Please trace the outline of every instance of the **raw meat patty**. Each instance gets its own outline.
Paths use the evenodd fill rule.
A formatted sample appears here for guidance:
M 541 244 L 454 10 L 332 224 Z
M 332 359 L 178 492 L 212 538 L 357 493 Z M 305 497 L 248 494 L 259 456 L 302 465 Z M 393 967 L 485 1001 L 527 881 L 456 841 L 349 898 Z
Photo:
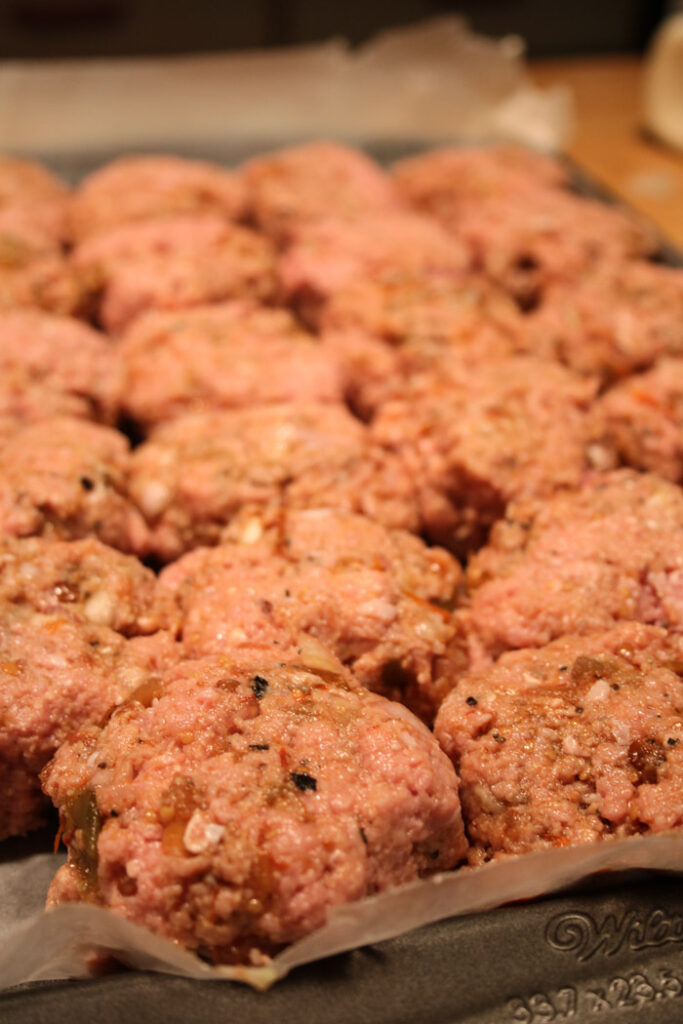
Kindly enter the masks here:
M 379 211 L 399 209 L 402 205 L 390 177 L 362 151 L 335 143 L 322 141 L 309 143 L 269 153 L 248 162 L 242 169 L 249 195 L 251 216 L 259 228 L 278 241 L 285 241 L 299 225 L 333 215 L 343 219 L 354 220 Z
M 663 358 L 648 372 L 628 378 L 606 393 L 602 401 L 609 433 L 624 462 L 639 469 L 650 471 L 678 483 L 683 483 L 683 359 Z
M 456 765 L 460 777 L 463 813 L 471 842 L 470 860 L 477 864 L 497 856 L 683 827 L 683 806 L 680 796 L 683 779 L 683 636 L 636 624 L 625 624 L 606 633 L 584 637 L 566 636 L 543 648 L 507 653 L 489 670 L 465 677 L 442 705 L 435 726 L 437 737 Z
M 162 560 L 171 560 L 192 547 L 216 544 L 223 529 L 242 508 L 274 514 L 282 508 L 326 507 L 363 513 L 389 527 L 416 529 L 419 525 L 413 484 L 399 458 L 376 445 L 367 429 L 341 406 L 310 403 L 294 403 L 256 407 L 243 410 L 186 415 L 158 428 L 147 442 L 133 452 L 131 459 L 130 493 L 151 525 L 152 549 Z
M 411 212 L 370 214 L 357 221 L 347 221 L 333 216 L 303 225 L 296 231 L 292 242 L 280 258 L 278 272 L 283 293 L 308 323 L 317 324 L 325 304 L 335 293 L 356 280 L 371 278 L 393 270 L 445 280 L 459 279 L 467 268 L 469 257 L 461 243 L 451 237 L 436 222 Z
M 93 535 L 114 547 L 140 554 L 146 550 L 147 531 L 144 521 L 127 496 L 126 484 L 129 456 L 129 443 L 123 435 L 107 427 L 79 420 L 60 417 L 36 423 L 17 432 L 0 449 L 0 537 L 44 535 L 58 539 L 76 539 Z
M 384 405 L 373 422 L 372 433 L 383 445 L 401 453 L 417 485 L 423 522 L 430 538 L 454 551 L 464 553 L 482 542 L 493 522 L 503 514 L 508 501 L 525 496 L 547 496 L 558 488 L 576 485 L 591 466 L 610 467 L 614 461 L 604 438 L 602 418 L 593 411 L 595 383 L 555 364 L 523 356 L 482 363 L 466 372 L 460 362 L 452 374 L 444 363 L 441 370 L 415 382 L 403 400 Z
M 683 356 L 683 270 L 638 260 L 626 261 L 610 261 L 580 281 L 556 285 L 547 291 L 543 303 L 528 319 L 530 342 L 539 354 L 557 359 L 583 373 L 597 373 L 607 381 L 646 368 L 662 355 Z
M 242 407 L 295 400 L 341 401 L 343 393 L 341 371 L 332 353 L 325 350 L 314 337 L 305 332 L 286 310 L 261 307 L 245 302 L 232 302 L 174 312 L 150 312 L 139 317 L 128 330 L 117 349 L 123 371 L 124 410 L 137 422 L 148 428 L 187 411 Z
M 34 310 L 16 310 L 0 314 L 0 409 L 10 410 L 13 404 L 19 408 L 24 405 L 24 415 L 17 415 L 18 423 L 44 418 L 58 411 L 112 423 L 114 419 L 119 399 L 118 369 L 113 348 L 103 335 L 75 319 L 52 315 Z M 30 397 L 21 402 L 21 381 Z
M 558 186 L 567 182 L 563 167 L 547 158 L 517 149 L 484 149 L 439 151 L 402 162 L 395 169 L 395 179 L 401 192 L 421 210 L 430 213 L 461 242 L 469 248 L 474 265 L 504 287 L 525 307 L 534 306 L 553 282 L 576 279 L 609 258 L 650 254 L 658 244 L 651 227 L 628 211 L 574 195 Z
M 70 862 L 58 872 L 50 891 L 49 904 L 78 900 L 95 901 L 217 962 L 262 963 L 269 954 L 323 925 L 330 908 L 456 864 L 466 852 L 454 771 L 429 731 L 403 707 L 354 686 L 351 676 L 319 672 L 254 653 L 251 658 L 211 657 L 182 663 L 164 673 L 157 689 L 120 707 L 102 729 L 88 728 L 65 743 L 42 777 L 47 791 L 61 811 Z
M 362 516 L 323 510 L 288 511 L 269 533 L 258 516 L 244 518 L 231 532 L 241 535 L 242 542 L 195 550 L 161 572 L 160 589 L 169 591 L 180 614 L 182 642 L 190 654 L 221 653 L 227 646 L 273 642 L 296 647 L 303 632 L 330 648 L 364 685 L 406 705 L 430 722 L 443 695 L 434 685 L 434 665 L 453 635 L 451 609 L 462 577 L 458 563 L 441 548 L 427 548 L 418 538 L 403 531 L 390 531 Z
M 488 546 L 475 555 L 468 568 L 469 608 L 458 614 L 464 618 L 469 637 L 471 663 L 476 667 L 510 649 L 541 646 L 564 634 L 600 632 L 625 619 L 683 632 L 683 492 L 676 486 L 657 477 L 619 469 L 609 474 L 594 474 L 575 491 L 560 493 L 545 502 L 518 502 L 509 507 L 505 519 L 494 526 Z
M 25 604 L 0 602 L 0 786 L 4 795 L 0 807 L 0 839 L 32 830 L 42 824 L 47 804 L 41 792 L 38 775 L 61 743 L 77 729 L 98 722 L 113 705 L 125 697 L 176 655 L 169 633 L 128 639 L 108 627 L 80 621 L 66 613 L 44 614 Z
M 63 541 L 36 537 L 24 539 L 5 539 L 0 544 L 0 603 L 27 606 L 45 615 L 60 615 L 81 623 L 108 627 L 125 636 L 150 633 L 166 624 L 157 596 L 156 576 L 134 556 L 123 554 L 94 538 L 72 541 Z
M 481 147 L 450 147 L 438 148 L 397 162 L 392 169 L 393 178 L 399 191 L 411 204 L 437 217 L 454 217 L 461 208 L 499 196 L 510 196 L 545 187 L 558 188 L 568 185 L 569 173 L 560 161 L 520 146 L 506 145 Z
M 324 343 L 339 357 L 345 372 L 349 398 L 354 408 L 366 419 L 386 400 L 400 396 L 415 375 L 429 369 L 437 369 L 444 354 L 474 366 L 484 359 L 498 359 L 525 348 L 526 324 L 515 303 L 503 292 L 482 278 L 464 276 L 460 279 L 440 279 L 391 270 L 370 278 L 360 278 L 332 296 L 323 311 L 321 322 Z
M 74 251 L 73 263 L 86 291 L 96 298 L 97 316 L 106 330 L 119 334 L 137 315 L 149 309 L 179 310 L 204 303 L 236 298 L 271 299 L 275 286 L 275 253 L 269 241 L 253 232 L 215 217 L 184 216 L 125 225 L 81 243 Z
M 37 240 L 49 246 L 59 246 L 65 240 L 67 232 L 66 215 L 69 191 L 65 184 L 38 162 L 6 156 L 1 156 L 0 161 L 0 250 L 4 245 L 19 244 L 23 241 L 32 244 Z
M 72 236 L 77 242 L 125 224 L 165 217 L 184 215 L 212 215 L 231 220 L 240 219 L 245 212 L 246 194 L 239 177 L 219 165 L 167 155 L 124 156 L 107 164 L 85 178 L 74 192 L 70 206 L 70 225 Z

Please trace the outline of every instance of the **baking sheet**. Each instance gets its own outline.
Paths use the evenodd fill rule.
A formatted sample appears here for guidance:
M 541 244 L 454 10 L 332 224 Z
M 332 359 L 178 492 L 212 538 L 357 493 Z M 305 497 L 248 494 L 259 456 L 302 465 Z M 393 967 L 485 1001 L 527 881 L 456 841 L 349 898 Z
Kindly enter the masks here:
M 34 982 L 0 994 L 0 1020 L 27 1023 L 57 1019 L 61 1012 L 76 1020 L 118 1021 L 133 1012 L 146 1021 L 184 1021 L 193 1017 L 250 1023 L 301 1020 L 321 1021 L 451 1022 L 520 1021 L 535 1024 L 545 1021 L 615 1019 L 646 1024 L 683 1020 L 683 874 L 620 872 L 602 843 L 593 850 L 597 862 L 606 857 L 612 874 L 598 879 L 599 889 L 441 921 L 389 940 L 379 912 L 370 909 L 366 924 L 369 946 L 298 968 L 266 993 L 205 980 L 167 976 L 137 971 L 86 981 Z M 543 887 L 557 888 L 578 877 L 575 868 L 562 868 L 563 855 L 569 864 L 576 851 L 561 851 L 553 881 L 547 887 L 528 857 L 506 863 L 521 868 L 505 899 L 528 899 Z M 292 143 L 292 139 L 197 147 L 155 146 L 155 150 L 205 158 L 233 166 L 255 153 Z M 35 875 L 17 871 L 17 886 L 0 895 L 0 921 L 11 912 L 11 901 L 25 901 L 27 885 L 37 906 L 53 869 L 50 857 L 35 862 Z M 38 155 L 71 182 L 118 154 L 104 150 Z M 375 143 L 352 139 L 384 163 L 425 148 L 421 140 Z M 0 860 L 15 868 L 36 849 L 49 849 L 49 833 L 3 845 Z M 683 836 L 678 835 L 658 862 L 683 872 Z M 610 201 L 610 194 L 578 170 L 575 175 L 578 192 Z M 660 259 L 683 266 L 683 256 L 663 241 Z M 39 958 L 43 934 L 40 924 L 26 933 Z M 304 957 L 316 955 L 316 936 L 303 941 Z M 289 971 L 302 955 L 293 949 L 285 954 Z M 501 899 L 483 895 L 477 907 L 492 906 Z M 342 924 L 357 911 L 353 905 L 338 914 Z M 56 962 L 53 973 L 59 974 L 64 965 Z M 419 911 L 412 924 L 421 924 Z

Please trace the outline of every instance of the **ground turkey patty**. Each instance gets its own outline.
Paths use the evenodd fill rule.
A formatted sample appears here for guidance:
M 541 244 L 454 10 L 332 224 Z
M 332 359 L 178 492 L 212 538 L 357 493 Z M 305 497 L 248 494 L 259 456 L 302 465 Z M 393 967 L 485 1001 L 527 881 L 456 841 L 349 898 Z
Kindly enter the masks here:
M 169 633 L 127 639 L 109 628 L 78 622 L 63 614 L 41 614 L 27 606 L 0 604 L 0 786 L 4 795 L 0 810 L 0 839 L 34 829 L 43 823 L 46 803 L 41 793 L 38 775 L 60 744 L 77 729 L 100 720 L 112 705 L 123 699 L 176 653 Z
M 260 229 L 280 242 L 286 240 L 299 225 L 328 217 L 333 210 L 335 217 L 349 220 L 360 219 L 375 212 L 401 209 L 402 203 L 389 176 L 377 164 L 361 151 L 335 143 L 322 141 L 309 143 L 269 153 L 250 161 L 243 166 L 242 173 L 248 191 L 251 216 Z
M 130 454 L 128 441 L 121 433 L 107 427 L 81 420 L 59 417 L 28 426 L 14 434 L 0 449 L 0 537 L 20 537 L 43 535 L 57 539 L 76 539 L 93 535 L 114 547 L 140 554 L 146 550 L 147 531 L 143 518 L 127 496 L 126 479 Z
M 33 240 L 38 236 L 48 244 L 60 246 L 67 234 L 67 209 L 69 190 L 65 184 L 38 162 L 2 155 L 0 162 L 0 244 Z
M 182 309 L 204 303 L 236 298 L 271 299 L 275 288 L 275 255 L 270 241 L 245 228 L 210 216 L 177 217 L 120 226 L 82 243 L 75 249 L 72 262 L 85 290 L 96 300 L 97 316 L 106 330 L 119 334 L 137 315 L 149 309 Z
M 584 637 L 566 636 L 543 648 L 505 654 L 490 670 L 465 677 L 442 705 L 435 725 L 436 736 L 453 759 L 460 777 L 463 814 L 471 843 L 470 859 L 475 865 L 498 856 L 646 832 L 659 832 L 683 826 L 683 807 L 680 797 L 683 775 L 683 638 L 652 627 L 626 623 L 608 633 Z
M 402 212 L 370 214 L 357 221 L 348 221 L 332 216 L 300 226 L 279 261 L 278 272 L 283 293 L 308 322 L 317 324 L 325 304 L 338 290 L 357 280 L 371 278 L 392 270 L 447 280 L 461 277 L 468 266 L 469 256 L 462 245 L 441 228 L 436 222 L 414 213 Z
M 73 318 L 52 315 L 35 310 L 15 310 L 10 312 L 0 312 L 0 409 L 23 406 L 23 415 L 17 415 L 18 426 L 24 420 L 42 419 L 60 408 L 72 415 L 112 422 L 118 407 L 119 391 L 118 369 L 113 348 L 105 337 L 85 324 Z M 29 397 L 21 402 L 21 380 Z
M 434 149 L 399 161 L 392 168 L 393 178 L 400 193 L 415 206 L 436 216 L 456 215 L 460 208 L 501 195 L 510 196 L 539 188 L 567 186 L 569 179 L 567 169 L 560 161 L 520 146 L 508 145 L 474 147 L 446 147 Z
M 600 374 L 607 381 L 647 367 L 662 355 L 683 356 L 683 269 L 636 260 L 608 262 L 580 281 L 555 285 L 547 291 L 543 303 L 528 319 L 530 343 L 539 354 L 562 361 L 580 372 Z
M 416 530 L 419 524 L 413 485 L 399 457 L 378 447 L 365 426 L 353 418 L 343 406 L 294 402 L 225 412 L 188 414 L 160 427 L 131 455 L 130 493 L 150 523 L 152 548 L 161 559 L 171 560 L 192 547 L 215 544 L 229 521 L 243 508 L 271 513 L 283 508 L 327 507 L 363 513 L 385 525 Z
M 242 542 L 195 550 L 164 570 L 160 578 L 161 589 L 169 591 L 180 614 L 182 642 L 191 655 L 222 652 L 226 646 L 273 642 L 295 645 L 303 631 L 330 647 L 364 685 L 406 705 L 430 722 L 443 695 L 434 685 L 435 663 L 454 634 L 450 609 L 455 602 L 462 574 L 458 563 L 441 548 L 427 548 L 420 539 L 403 531 L 390 531 L 362 516 L 323 510 L 288 511 L 273 530 L 264 532 L 261 518 L 252 517 L 239 524 Z
M 523 356 L 482 363 L 467 370 L 459 360 L 453 373 L 444 360 L 440 370 L 415 381 L 402 400 L 383 405 L 372 425 L 373 435 L 383 444 L 401 453 L 418 488 L 423 523 L 431 539 L 462 554 L 481 543 L 492 523 L 502 515 L 508 501 L 527 495 L 546 496 L 558 488 L 576 485 L 591 466 L 608 467 L 614 462 L 605 442 L 602 418 L 593 410 L 595 383 L 555 364 Z
M 378 276 L 358 279 L 332 296 L 322 312 L 321 327 L 324 342 L 339 358 L 345 371 L 350 400 L 362 416 L 368 417 L 379 405 L 393 397 L 398 397 L 414 375 L 430 368 L 437 368 L 444 353 L 476 366 L 482 359 L 499 359 L 525 348 L 526 324 L 515 303 L 506 294 L 482 278 L 468 275 L 458 279 L 445 279 L 389 270 Z
M 105 232 L 122 224 L 178 215 L 210 214 L 230 220 L 240 219 L 245 211 L 245 190 L 238 176 L 217 165 L 168 155 L 124 156 L 103 166 L 83 180 L 73 194 L 69 211 L 72 237 L 77 241 Z
M 624 462 L 641 470 L 647 470 L 679 483 L 683 483 L 683 359 L 663 358 L 649 372 L 633 376 L 623 381 L 605 394 L 602 403 L 606 417 L 608 430 Z
M 455 865 L 466 854 L 455 772 L 429 732 L 405 708 L 354 686 L 351 676 L 324 673 L 268 659 L 256 652 L 250 660 L 212 657 L 182 663 L 164 673 L 159 688 L 121 706 L 102 729 L 87 728 L 64 744 L 43 776 L 45 788 L 61 812 L 70 858 L 52 882 L 49 904 L 84 899 L 101 904 L 217 962 L 254 962 L 323 925 L 331 907 Z
M 400 190 L 422 211 L 429 212 L 469 249 L 474 266 L 484 271 L 526 306 L 536 304 L 549 286 L 559 280 L 574 280 L 609 258 L 650 254 L 657 246 L 656 238 L 650 227 L 629 211 L 575 195 L 555 186 L 563 182 L 564 172 L 554 170 L 559 166 L 546 158 L 514 151 L 517 155 L 507 162 L 496 148 L 432 153 L 397 165 L 394 175 Z
M 126 556 L 94 540 L 63 542 L 35 539 L 4 541 L 0 546 L 0 785 L 4 794 L 0 810 L 0 838 L 27 831 L 41 823 L 45 807 L 37 776 L 59 745 L 73 730 L 98 721 L 113 703 L 121 699 L 176 653 L 170 634 L 129 641 L 124 637 L 153 633 L 161 624 L 154 575 L 132 556 Z
M 62 541 L 37 537 L 24 539 L 7 539 L 0 542 L 0 601 L 20 606 L 27 605 L 39 612 L 48 615 L 61 614 L 79 622 L 108 627 L 126 636 L 153 632 L 164 624 L 157 601 L 156 578 L 135 556 L 126 555 L 93 538 L 74 541 Z
M 678 487 L 655 476 L 620 469 L 605 475 L 592 474 L 577 490 L 558 494 L 546 502 L 521 502 L 510 505 L 505 519 L 494 526 L 488 546 L 475 555 L 468 566 L 469 607 L 460 613 L 468 636 L 471 662 L 475 668 L 509 649 L 540 646 L 564 634 L 600 632 L 625 619 L 683 631 L 683 493 Z
M 174 312 L 150 312 L 139 317 L 125 334 L 117 350 L 123 373 L 123 407 L 130 417 L 147 428 L 188 411 L 231 408 L 304 399 L 315 401 L 342 401 L 341 371 L 333 354 L 324 349 L 315 338 L 303 330 L 286 310 L 262 307 L 246 302 L 231 302 Z

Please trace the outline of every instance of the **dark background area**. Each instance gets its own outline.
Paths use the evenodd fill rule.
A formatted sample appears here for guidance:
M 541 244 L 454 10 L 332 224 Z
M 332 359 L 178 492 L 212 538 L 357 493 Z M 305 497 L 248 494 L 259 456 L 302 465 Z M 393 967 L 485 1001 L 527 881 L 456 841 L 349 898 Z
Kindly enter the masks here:
M 456 12 L 464 14 L 477 31 L 496 36 L 514 32 L 524 36 L 532 57 L 568 55 L 578 53 L 641 52 L 667 7 L 665 0 L 472 0 L 455 5 L 441 0 L 248 0 L 239 4 L 217 0 L 45 0 L 0 0 L 0 59 L 166 54 L 245 49 L 325 40 L 336 34 L 359 44 L 383 28 Z

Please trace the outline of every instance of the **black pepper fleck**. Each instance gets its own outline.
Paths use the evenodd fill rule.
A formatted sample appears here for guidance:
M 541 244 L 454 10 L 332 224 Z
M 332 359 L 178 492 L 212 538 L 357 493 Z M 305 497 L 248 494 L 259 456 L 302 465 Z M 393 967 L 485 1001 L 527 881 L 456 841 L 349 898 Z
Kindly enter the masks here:
M 614 682 L 611 686 L 612 690 L 617 691 L 620 689 L 619 684 L 615 683 Z
M 502 736 L 498 733 L 494 731 L 493 736 L 494 740 L 499 743 L 503 743 L 506 742 L 506 738 Z
M 266 679 L 258 675 L 253 677 L 252 684 L 252 690 L 256 698 L 260 700 L 264 697 L 269 685 Z
M 679 738 L 669 737 L 667 740 L 667 744 L 670 746 L 674 746 L 679 744 L 680 743 L 680 739 Z
M 95 488 L 95 484 L 93 480 L 86 476 L 80 476 L 80 483 L 83 489 L 89 492 Z
M 568 666 L 566 665 L 562 665 L 559 667 L 559 671 L 563 672 L 568 670 Z
M 360 828 L 359 826 L 359 831 L 362 842 L 366 845 L 368 844 L 368 840 L 365 831 L 362 826 Z
M 476 698 L 472 696 L 470 696 L 466 698 L 466 703 L 470 706 L 475 706 L 479 703 L 478 702 Z
M 257 751 L 267 751 L 271 748 L 269 744 L 262 744 L 257 743 L 253 744 L 249 744 L 249 749 Z
M 291 772 L 290 777 L 295 786 L 301 791 L 317 791 L 317 780 L 306 773 Z

